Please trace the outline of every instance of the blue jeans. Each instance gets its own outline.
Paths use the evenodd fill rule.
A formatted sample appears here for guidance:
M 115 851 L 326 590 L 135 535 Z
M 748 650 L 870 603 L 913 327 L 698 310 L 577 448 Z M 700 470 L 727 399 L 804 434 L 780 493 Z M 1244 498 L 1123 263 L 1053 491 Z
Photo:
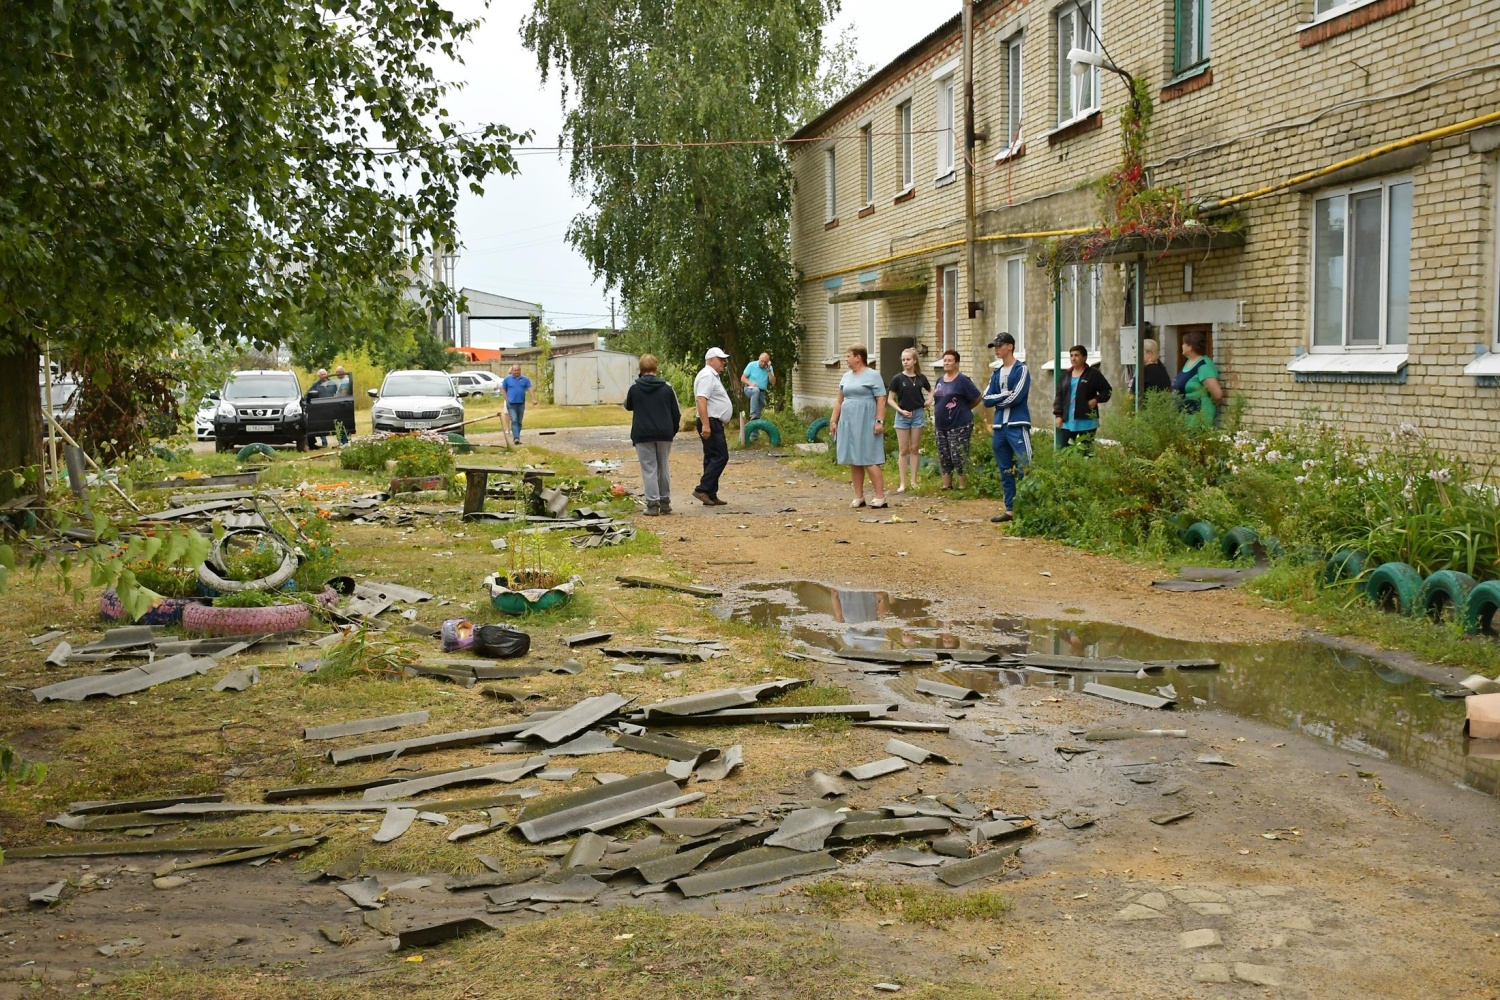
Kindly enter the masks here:
M 759 419 L 762 413 L 765 401 L 766 391 L 753 384 L 746 387 L 746 393 L 749 405 L 749 420 Z
M 1013 511 L 1018 477 L 1022 476 L 1031 458 L 1030 426 L 993 427 L 992 432 L 992 446 L 997 468 L 1000 472 L 1004 502 L 1007 511 Z
M 511 431 L 514 442 L 519 444 L 526 404 L 523 400 L 519 403 L 507 402 L 507 408 L 511 423 Z

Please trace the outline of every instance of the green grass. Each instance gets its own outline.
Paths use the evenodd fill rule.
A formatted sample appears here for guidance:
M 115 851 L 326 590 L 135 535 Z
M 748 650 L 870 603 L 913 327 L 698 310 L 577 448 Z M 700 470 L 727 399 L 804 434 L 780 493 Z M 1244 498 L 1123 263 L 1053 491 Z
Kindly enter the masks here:
M 995 921 L 1004 916 L 1012 906 L 1008 897 L 994 889 L 962 892 L 913 884 L 898 884 L 881 881 L 831 878 L 797 887 L 798 891 L 810 898 L 817 909 L 838 916 L 847 915 L 857 910 L 862 913 L 896 917 L 906 923 L 942 927 L 954 921 Z

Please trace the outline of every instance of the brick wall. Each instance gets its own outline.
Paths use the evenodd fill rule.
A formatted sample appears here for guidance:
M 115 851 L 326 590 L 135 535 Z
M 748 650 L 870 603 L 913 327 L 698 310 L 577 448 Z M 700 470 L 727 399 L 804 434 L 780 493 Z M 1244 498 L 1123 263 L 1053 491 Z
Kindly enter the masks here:
M 1118 64 L 1148 81 L 1158 97 L 1148 156 L 1156 182 L 1182 186 L 1196 203 L 1257 189 L 1418 133 L 1500 110 L 1500 72 L 1485 69 L 1500 33 L 1500 5 L 1488 0 L 1412 4 L 1383 0 L 1357 5 L 1313 24 L 1313 0 L 1275 5 L 1224 2 L 1213 5 L 1209 72 L 1174 81 L 1172 0 L 1101 0 L 1100 33 Z M 1495 346 L 1497 153 L 1474 151 L 1466 134 L 1430 143 L 1426 158 L 1402 171 L 1413 183 L 1408 367 L 1404 384 L 1296 382 L 1286 367 L 1310 343 L 1313 190 L 1284 191 L 1243 204 L 1247 246 L 1193 258 L 1193 292 L 1183 292 L 1183 261 L 1173 258 L 1148 262 L 1147 306 L 1235 310 L 1215 323 L 1215 352 L 1234 395 L 1245 397 L 1252 424 L 1283 423 L 1311 413 L 1338 419 L 1359 432 L 1380 436 L 1395 422 L 1415 422 L 1445 446 L 1489 466 L 1500 453 L 1500 423 L 1474 418 L 1500 403 L 1500 392 L 1462 374 L 1478 343 Z M 961 308 L 958 341 L 971 376 L 987 378 L 985 341 L 1004 325 L 998 261 L 1036 249 L 1031 241 L 982 242 L 972 291 L 961 246 L 872 267 L 869 262 L 963 238 L 962 108 L 957 129 L 959 172 L 951 183 L 935 178 L 937 93 L 932 71 L 960 55 L 957 30 L 880 72 L 875 85 L 816 127 L 813 139 L 838 141 L 839 226 L 825 230 L 823 160 L 818 142 L 794 147 L 793 254 L 806 276 L 798 301 L 809 336 L 793 386 L 799 405 L 831 403 L 840 369 L 823 367 L 827 274 L 846 268 L 877 272 L 877 285 L 927 279 L 926 298 L 882 301 L 877 308 L 878 337 L 915 324 L 929 363 L 938 354 L 937 266 L 948 261 L 960 265 L 961 299 L 977 298 L 988 306 L 971 323 Z M 977 9 L 975 57 L 976 129 L 989 135 L 975 147 L 980 234 L 1047 231 L 1095 223 L 1098 207 L 1082 186 L 1113 169 L 1119 158 L 1117 110 L 1129 96 L 1120 77 L 1100 71 L 1103 128 L 1048 141 L 1058 117 L 1055 1 L 992 0 Z M 1037 377 L 1032 405 L 1040 421 L 1050 409 L 1050 381 L 1038 369 L 1051 355 L 1052 301 L 1043 271 L 1026 268 L 1025 349 Z M 1004 161 L 1005 40 L 1022 32 L 1024 153 Z M 1123 390 L 1118 338 L 1128 271 L 1104 264 L 1100 325 L 1105 373 Z M 899 204 L 897 104 L 909 96 L 913 105 L 915 187 Z M 859 218 L 862 157 L 854 136 L 867 121 L 877 135 L 874 211 Z M 842 342 L 859 337 L 860 305 L 841 306 Z M 845 273 L 843 291 L 858 285 L 857 273 Z

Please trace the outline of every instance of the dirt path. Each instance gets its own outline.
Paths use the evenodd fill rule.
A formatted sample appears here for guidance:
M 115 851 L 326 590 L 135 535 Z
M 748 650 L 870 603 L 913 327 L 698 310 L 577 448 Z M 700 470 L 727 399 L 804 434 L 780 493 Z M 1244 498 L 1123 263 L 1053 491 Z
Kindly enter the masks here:
M 970 710 L 941 748 L 956 748 L 963 767 L 943 774 L 943 788 L 983 788 L 1018 811 L 1042 816 L 1041 834 L 1022 851 L 1024 876 L 1008 884 L 1018 904 L 999 944 L 974 960 L 1071 997 L 1217 996 L 1340 997 L 1488 997 L 1500 995 L 1500 872 L 1493 860 L 1500 841 L 1497 801 L 1276 728 L 1212 711 L 1188 715 L 1189 739 L 1113 741 L 1071 758 L 1056 749 L 1078 746 L 1081 725 L 1159 728 L 1163 715 L 1026 686 L 998 690 Z M 977 619 L 995 615 L 1111 622 L 1172 638 L 1261 642 L 1301 633 L 1294 618 L 1235 590 L 1173 595 L 1150 588 L 1151 573 L 1043 541 L 1011 539 L 987 520 L 995 505 L 928 496 L 891 499 L 899 523 L 864 523 L 874 512 L 848 508 L 849 490 L 756 452 L 735 454 L 721 488 L 728 507 L 706 509 L 688 497 L 700 466 L 691 437 L 675 449 L 672 466 L 679 515 L 656 522 L 666 553 L 716 585 L 808 578 L 843 587 L 878 589 L 935 599 L 945 617 Z M 559 433 L 553 446 L 583 458 L 622 458 L 619 478 L 632 488 L 640 483 L 623 429 Z M 909 679 L 870 679 L 838 673 L 833 679 L 869 696 L 900 698 L 904 711 L 945 721 L 932 699 L 912 694 Z M 1071 813 L 1096 817 L 1096 823 L 1073 831 L 1062 822 Z M 1236 766 L 1197 764 L 1199 755 L 1219 755 Z M 1192 815 L 1166 826 L 1150 820 L 1184 811 Z

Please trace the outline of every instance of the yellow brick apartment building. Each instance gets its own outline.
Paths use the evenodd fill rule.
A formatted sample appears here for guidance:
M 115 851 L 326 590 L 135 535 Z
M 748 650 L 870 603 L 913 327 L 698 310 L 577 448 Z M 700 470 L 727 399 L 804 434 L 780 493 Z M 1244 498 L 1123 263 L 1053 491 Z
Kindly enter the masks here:
M 805 126 L 789 144 L 794 180 L 792 248 L 801 275 L 798 310 L 807 331 L 793 385 L 796 406 L 831 405 L 848 345 L 863 342 L 886 377 L 898 370 L 900 349 L 915 344 L 929 373 L 947 346 L 963 353 L 963 368 L 983 386 L 991 357 L 983 345 L 998 331 L 1013 333 L 1033 374 L 1032 416 L 1041 425 L 1050 414 L 1054 329 L 1060 322 L 1063 347 L 1084 343 L 1118 389 L 1113 405 L 1130 405 L 1125 389 L 1135 342 L 1134 255 L 1065 266 L 1057 292 L 1035 260 L 1039 234 L 1099 225 L 1098 199 L 1086 185 L 1120 165 L 1119 111 L 1130 97 L 1122 75 L 1077 58 L 1079 48 L 1149 84 L 1155 107 L 1145 157 L 1152 184 L 1178 186 L 1207 219 L 1236 212 L 1235 239 L 1144 257 L 1144 316 L 1173 374 L 1183 331 L 1206 332 L 1232 397 L 1244 397 L 1251 424 L 1286 424 L 1312 413 L 1373 437 L 1413 423 L 1442 446 L 1493 467 L 1500 450 L 1500 282 L 1496 262 L 1500 204 L 1500 1 L 1477 0 L 980 0 L 973 21 L 974 156 L 966 157 L 961 19 L 957 15 Z M 978 249 L 971 275 L 965 241 L 965 170 L 974 171 Z

